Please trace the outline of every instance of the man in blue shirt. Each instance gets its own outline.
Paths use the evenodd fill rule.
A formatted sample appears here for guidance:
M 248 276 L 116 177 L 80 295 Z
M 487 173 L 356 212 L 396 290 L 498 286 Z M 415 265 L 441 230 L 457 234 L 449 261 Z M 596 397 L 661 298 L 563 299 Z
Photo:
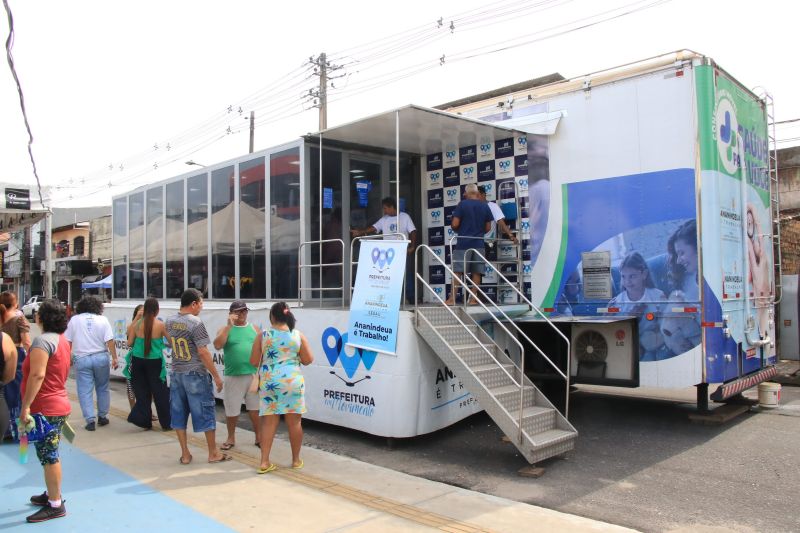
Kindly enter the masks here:
M 475 262 L 477 258 L 471 253 L 467 253 L 468 249 L 484 250 L 484 235 L 491 230 L 493 215 L 487 204 L 480 199 L 478 188 L 476 184 L 470 184 L 465 187 L 465 199 L 460 202 L 454 211 L 450 227 L 459 234 L 452 252 L 452 267 L 456 277 L 461 281 L 465 268 L 465 257 L 467 262 L 466 267 L 475 286 L 480 284 L 484 265 L 480 262 Z M 454 305 L 457 285 L 454 279 L 450 296 L 445 303 L 449 305 Z M 479 303 L 472 297 L 468 303 L 472 305 Z M 475 287 L 470 287 L 473 291 Z

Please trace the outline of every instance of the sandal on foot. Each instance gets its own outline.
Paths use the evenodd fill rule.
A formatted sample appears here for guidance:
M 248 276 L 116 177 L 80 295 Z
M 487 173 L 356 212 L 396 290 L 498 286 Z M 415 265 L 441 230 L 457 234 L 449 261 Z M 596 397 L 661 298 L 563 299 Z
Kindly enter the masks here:
M 232 460 L 232 456 L 223 453 L 220 458 L 213 460 L 209 460 L 208 462 L 209 464 L 220 463 Z
M 188 465 L 192 462 L 193 456 L 192 458 L 191 454 L 186 462 L 182 456 L 179 459 L 179 463 L 182 465 Z
M 301 458 L 300 460 L 297 464 L 293 463 L 291 468 L 293 469 L 297 469 L 298 470 L 303 468 L 304 466 L 304 462 Z
M 220 447 L 221 450 L 226 451 L 227 451 L 235 447 L 235 443 L 230 443 L 224 442 Z
M 258 474 L 265 474 L 273 471 L 277 469 L 278 468 L 276 464 L 270 462 L 269 466 L 265 467 L 258 468 L 257 473 Z

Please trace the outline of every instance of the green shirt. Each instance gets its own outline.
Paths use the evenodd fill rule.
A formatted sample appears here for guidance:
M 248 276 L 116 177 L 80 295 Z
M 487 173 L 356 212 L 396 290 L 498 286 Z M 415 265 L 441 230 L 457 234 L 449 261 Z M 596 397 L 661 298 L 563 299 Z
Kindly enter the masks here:
M 239 375 L 251 375 L 256 373 L 256 368 L 249 362 L 254 342 L 257 335 L 256 331 L 253 325 L 249 323 L 243 326 L 232 326 L 228 334 L 227 341 L 223 347 L 225 368 L 223 373 L 230 376 Z
M 150 349 L 150 354 L 145 355 L 144 337 L 136 337 L 131 351 L 132 355 L 135 357 L 151 359 L 161 358 L 163 353 L 164 345 L 163 337 L 157 338 L 151 338 Z
M 126 363 L 122 372 L 124 377 L 131 380 L 131 361 L 132 357 L 136 357 L 146 359 L 153 359 L 160 358 L 162 363 L 160 375 L 160 379 L 166 383 L 167 370 L 166 369 L 166 361 L 163 355 L 164 347 L 164 337 L 151 339 L 150 353 L 146 356 L 144 354 L 144 337 L 136 337 L 132 346 L 125 357 Z

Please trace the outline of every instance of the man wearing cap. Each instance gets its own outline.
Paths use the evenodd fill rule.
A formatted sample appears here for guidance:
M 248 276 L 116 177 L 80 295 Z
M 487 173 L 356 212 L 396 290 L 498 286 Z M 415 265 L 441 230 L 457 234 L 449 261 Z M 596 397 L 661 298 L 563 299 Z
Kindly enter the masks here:
M 255 433 L 255 445 L 259 446 L 259 426 L 258 413 L 259 405 L 257 392 L 250 392 L 251 384 L 256 374 L 256 368 L 249 361 L 254 341 L 260 332 L 257 327 L 247 321 L 249 309 L 243 300 L 235 300 L 230 305 L 227 324 L 218 331 L 213 343 L 215 348 L 223 351 L 224 365 L 224 376 L 223 399 L 226 417 L 227 433 L 226 441 L 221 446 L 221 450 L 229 450 L 235 446 L 235 432 L 242 405 L 244 403 L 251 420 Z

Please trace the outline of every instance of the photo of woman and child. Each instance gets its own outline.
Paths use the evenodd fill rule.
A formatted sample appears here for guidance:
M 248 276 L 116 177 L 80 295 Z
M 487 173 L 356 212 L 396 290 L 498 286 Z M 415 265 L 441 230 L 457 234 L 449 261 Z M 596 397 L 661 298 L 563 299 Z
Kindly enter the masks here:
M 672 312 L 672 307 L 699 306 L 699 292 L 696 219 L 681 222 L 667 240 L 665 253 L 656 255 L 647 260 L 639 251 L 629 251 L 617 265 L 616 294 L 606 305 L 610 308 L 618 308 L 620 315 L 638 316 L 639 344 L 639 361 L 658 361 L 677 356 L 700 344 L 701 334 L 699 317 Z M 581 306 L 581 292 L 580 266 L 568 278 L 558 303 L 558 309 L 566 314 L 574 314 L 577 309 L 591 309 L 595 306 Z

